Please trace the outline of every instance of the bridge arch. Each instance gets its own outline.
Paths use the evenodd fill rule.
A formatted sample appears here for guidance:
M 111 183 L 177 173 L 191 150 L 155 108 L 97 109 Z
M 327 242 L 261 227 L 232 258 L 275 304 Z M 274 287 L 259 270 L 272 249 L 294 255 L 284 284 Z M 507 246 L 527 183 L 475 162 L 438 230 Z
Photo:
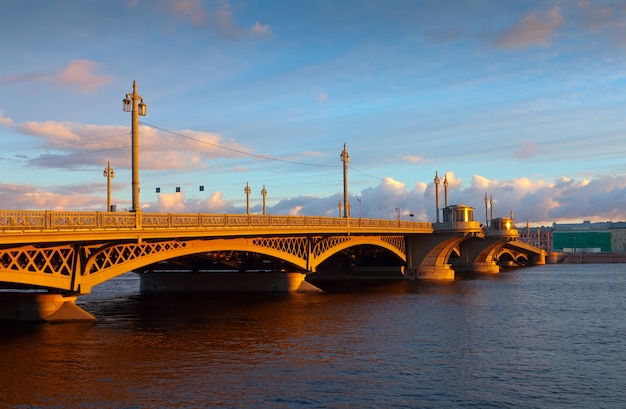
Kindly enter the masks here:
M 250 252 L 275 257 L 292 264 L 296 267 L 305 270 L 307 263 L 301 248 L 306 246 L 305 241 L 289 239 L 293 242 L 291 246 L 268 246 L 268 239 L 233 238 L 229 239 L 175 241 L 148 243 L 130 243 L 109 245 L 95 250 L 88 258 L 85 265 L 85 275 L 82 280 L 83 285 L 82 292 L 101 283 L 126 273 L 154 263 L 188 255 L 220 251 L 235 251 Z
M 400 259 L 404 263 L 406 262 L 405 241 L 404 237 L 399 237 L 393 236 L 387 237 L 383 236 L 379 237 L 365 236 L 347 236 L 343 237 L 331 237 L 325 238 L 317 242 L 314 247 L 313 252 L 309 266 L 309 271 L 314 272 L 320 264 L 342 251 L 354 247 L 365 245 L 370 245 L 388 250 Z

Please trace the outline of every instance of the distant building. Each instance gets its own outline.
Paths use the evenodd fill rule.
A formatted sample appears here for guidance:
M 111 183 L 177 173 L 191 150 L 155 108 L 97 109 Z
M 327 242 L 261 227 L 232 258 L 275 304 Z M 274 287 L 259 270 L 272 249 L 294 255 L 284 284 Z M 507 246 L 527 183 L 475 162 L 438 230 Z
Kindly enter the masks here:
M 552 235 L 553 239 L 553 243 L 552 247 L 553 251 L 569 253 L 612 253 L 611 226 L 611 222 L 600 222 L 592 223 L 586 220 L 582 223 L 568 224 L 560 224 L 554 223 Z
M 533 227 L 524 227 L 518 226 L 519 236 L 519 240 L 523 242 L 544 250 L 548 252 L 552 251 L 552 232 L 553 228 L 549 226 Z

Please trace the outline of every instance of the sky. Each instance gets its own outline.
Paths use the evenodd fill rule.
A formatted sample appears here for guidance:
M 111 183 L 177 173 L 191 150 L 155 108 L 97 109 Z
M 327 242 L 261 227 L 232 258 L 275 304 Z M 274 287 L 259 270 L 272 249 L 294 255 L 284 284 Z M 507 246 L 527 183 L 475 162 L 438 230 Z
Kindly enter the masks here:
M 109 161 L 116 174 L 112 182 L 112 202 L 120 212 L 131 208 L 131 114 L 122 110 L 122 102 L 135 80 L 148 114 L 139 118 L 140 207 L 146 212 L 246 213 L 246 182 L 250 187 L 251 213 L 262 212 L 261 190 L 265 185 L 268 214 L 337 216 L 343 196 L 343 165 L 340 156 L 345 143 L 349 156 L 348 182 L 352 217 L 396 218 L 398 208 L 403 220 L 436 221 L 435 174 L 448 182 L 449 203 L 474 206 L 476 221 L 485 219 L 485 195 L 493 199 L 494 217 L 513 216 L 518 226 L 589 221 L 626 221 L 626 0 L 555 0 L 460 0 L 448 3 L 437 0 L 106 0 L 3 0 L 0 9 L 0 210 L 106 211 L 107 181 L 102 172 Z M 440 207 L 445 206 L 443 182 L 439 186 Z

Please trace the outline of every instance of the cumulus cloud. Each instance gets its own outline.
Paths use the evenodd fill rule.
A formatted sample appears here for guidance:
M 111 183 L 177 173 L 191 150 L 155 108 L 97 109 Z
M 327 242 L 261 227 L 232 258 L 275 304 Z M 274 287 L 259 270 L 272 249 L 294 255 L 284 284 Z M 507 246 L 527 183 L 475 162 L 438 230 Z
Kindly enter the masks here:
M 485 223 L 485 194 L 493 201 L 493 213 L 494 217 L 508 217 L 512 212 L 518 225 L 525 225 L 527 220 L 532 224 L 550 225 L 554 222 L 578 220 L 609 221 L 621 221 L 626 219 L 626 176 L 602 177 L 591 180 L 577 180 L 562 178 L 549 182 L 524 178 L 501 181 L 490 179 L 474 174 L 468 186 L 452 172 L 445 173 L 448 183 L 449 205 L 462 204 L 474 207 L 474 219 Z M 403 220 L 436 221 L 435 183 L 417 182 L 411 187 L 391 178 L 384 178 L 378 185 L 351 194 L 349 199 L 352 209 L 351 214 L 353 218 L 363 217 L 372 218 L 395 219 L 399 208 Z M 326 197 L 300 196 L 283 200 L 268 208 L 268 213 L 286 215 L 308 215 L 339 216 L 338 203 L 343 201 L 343 192 L 337 193 Z M 173 198 L 160 198 L 158 203 L 148 205 L 146 211 L 171 211 L 178 208 L 182 211 L 220 213 L 245 213 L 245 207 L 234 206 L 232 202 L 224 201 L 218 192 L 204 202 L 193 200 L 186 201 L 181 193 Z M 444 188 L 441 182 L 439 187 L 440 209 L 444 207 Z M 251 207 L 252 213 L 261 213 L 261 205 Z M 488 216 L 492 211 L 489 204 Z
M 468 185 L 456 177 L 453 172 L 447 172 L 449 205 L 462 204 L 474 207 L 474 220 L 484 223 L 493 211 L 494 217 L 508 217 L 512 212 L 518 226 L 524 226 L 527 220 L 532 225 L 549 225 L 555 222 L 584 221 L 625 221 L 626 215 L 626 176 L 605 176 L 587 180 L 561 178 L 551 182 L 521 178 L 502 181 L 489 179 L 475 174 Z M 365 217 L 370 218 L 396 219 L 399 209 L 402 220 L 436 221 L 435 182 L 416 182 L 411 187 L 391 178 L 383 178 L 378 185 L 350 193 L 351 218 Z M 7 204 L 4 208 L 39 210 L 101 210 L 105 207 L 100 185 L 60 186 L 50 191 L 37 186 L 0 184 L 0 193 Z M 235 205 L 233 200 L 225 199 L 221 192 L 214 192 L 206 199 L 186 199 L 186 191 L 178 193 L 164 193 L 157 195 L 156 201 L 143 203 L 142 208 L 147 212 L 197 213 L 218 214 L 242 214 L 246 212 L 246 205 Z M 343 202 L 343 192 L 338 192 L 325 197 L 300 196 L 282 200 L 267 208 L 269 215 L 339 216 L 338 202 Z M 444 206 L 444 188 L 442 182 L 439 187 L 440 209 Z M 262 213 L 262 205 L 258 204 L 251 207 L 251 212 L 257 214 Z M 493 201 L 493 207 L 485 208 L 485 194 Z M 118 207 L 127 202 L 116 200 Z
M 556 30 L 562 25 L 564 20 L 557 6 L 548 11 L 547 15 L 544 19 L 538 12 L 533 12 L 527 15 L 519 22 L 514 26 L 506 30 L 499 35 L 495 42 L 496 46 L 503 48 L 522 48 L 541 45 L 547 45 L 554 35 Z

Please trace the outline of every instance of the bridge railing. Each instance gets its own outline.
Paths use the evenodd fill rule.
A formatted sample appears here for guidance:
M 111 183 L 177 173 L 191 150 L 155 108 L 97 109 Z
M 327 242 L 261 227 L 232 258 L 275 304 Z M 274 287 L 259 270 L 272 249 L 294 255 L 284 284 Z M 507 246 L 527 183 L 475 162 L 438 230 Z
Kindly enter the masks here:
M 276 227 L 324 227 L 331 228 L 340 227 L 423 229 L 431 229 L 433 225 L 429 222 L 413 222 L 388 219 L 342 218 L 319 216 L 248 215 L 242 214 L 191 214 L 157 213 L 92 212 L 16 211 L 0 211 L 0 232 L 60 230 L 75 230 L 128 229 L 139 228 L 146 229 L 189 228 L 211 228 Z

